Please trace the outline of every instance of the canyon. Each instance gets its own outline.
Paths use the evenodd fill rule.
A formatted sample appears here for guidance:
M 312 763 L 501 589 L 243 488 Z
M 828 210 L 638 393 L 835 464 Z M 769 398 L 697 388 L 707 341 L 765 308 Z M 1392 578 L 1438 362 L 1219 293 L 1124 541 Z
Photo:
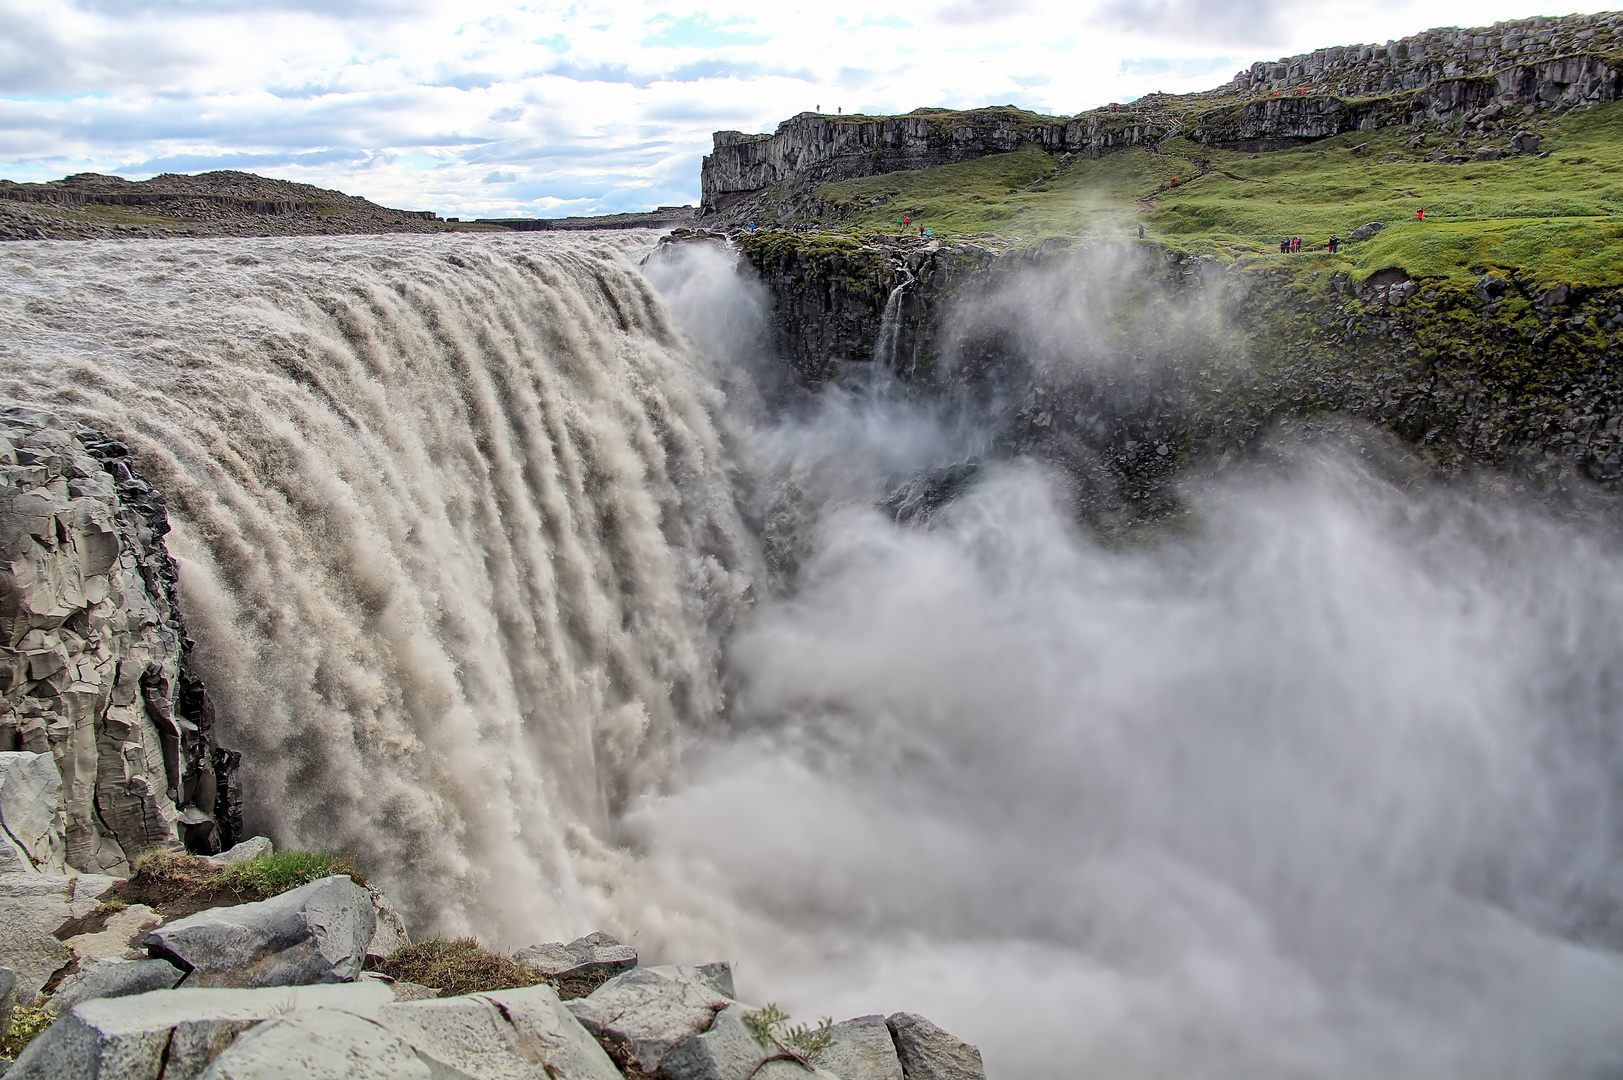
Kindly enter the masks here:
M 1605 1076 L 1623 1036 L 1623 911 L 1618 900 L 1623 519 L 1623 288 L 1607 263 L 1612 194 L 1546 193 L 1595 162 L 1623 87 L 1613 53 L 1623 15 L 1524 20 L 1260 62 L 1217 89 L 1051 119 L 1007 107 L 880 118 L 798 115 L 767 136 L 717 132 L 700 205 L 620 218 L 454 222 L 242 174 L 1 186 L 0 309 L 0 1007 L 38 1033 L 12 1067 L 20 1077 L 502 1076 L 604 1080 L 938 1080 L 1100 1074 L 1414 1078 Z M 1096 161 L 1123 169 L 1104 229 L 1058 233 L 1009 208 L 1006 232 L 867 223 L 928 199 L 1038 201 Z M 1289 192 L 1316 168 L 1333 207 L 1373 190 L 1400 214 L 1322 217 L 1340 252 L 1263 248 Z M 1495 183 L 1511 191 L 1500 219 L 1456 191 Z

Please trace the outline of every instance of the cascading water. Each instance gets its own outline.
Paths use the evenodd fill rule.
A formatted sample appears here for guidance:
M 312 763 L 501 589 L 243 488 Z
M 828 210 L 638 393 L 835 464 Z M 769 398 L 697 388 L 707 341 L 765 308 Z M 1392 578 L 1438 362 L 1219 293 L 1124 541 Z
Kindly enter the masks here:
M 355 853 L 396 894 L 423 931 L 482 934 L 514 944 L 592 924 L 571 860 L 612 839 L 611 823 L 628 799 L 671 781 L 680 740 L 715 728 L 720 702 L 716 645 L 748 582 L 748 549 L 733 504 L 717 414 L 723 401 L 705 361 L 686 347 L 636 268 L 611 244 L 350 240 L 8 246 L 0 252 L 5 398 L 80 416 L 129 443 L 140 468 L 170 499 L 185 604 L 201 668 L 221 710 L 222 739 L 245 753 L 251 821 L 284 841 Z
M 1389 483 L 1377 462 L 1331 445 L 1282 445 L 1274 462 L 1191 484 L 1188 534 L 1122 551 L 1082 531 L 1044 464 L 994 454 L 995 437 L 920 397 L 835 389 L 812 398 L 749 390 L 771 375 L 760 294 L 720 253 L 694 245 L 649 265 L 663 302 L 630 265 L 646 240 L 536 237 L 8 246 L 0 251 L 5 394 L 88 418 L 132 443 L 142 469 L 171 496 L 185 605 L 223 725 L 254 768 L 249 798 L 284 840 L 357 851 L 426 928 L 520 945 L 603 925 L 658 959 L 736 958 L 745 997 L 777 1000 L 802 1018 L 915 1008 L 984 1048 L 993 1077 L 1606 1077 L 1623 1068 L 1623 740 L 1623 558 L 1605 538 L 1485 490 Z M 925 515 L 885 510 L 899 480 L 983 461 Z
M 903 265 L 898 268 L 900 279 L 890 291 L 882 315 L 873 362 L 889 372 L 895 369 L 902 329 L 901 310 L 902 298 L 907 289 L 915 283 L 915 276 Z

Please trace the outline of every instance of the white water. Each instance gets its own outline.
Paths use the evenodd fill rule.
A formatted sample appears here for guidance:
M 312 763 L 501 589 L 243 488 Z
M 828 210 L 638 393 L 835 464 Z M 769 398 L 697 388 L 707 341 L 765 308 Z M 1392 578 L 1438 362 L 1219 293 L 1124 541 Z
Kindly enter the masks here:
M 1074 524 L 1038 465 L 997 464 L 927 528 L 901 528 L 872 508 L 898 477 L 984 455 L 985 437 L 890 396 L 838 394 L 770 420 L 735 375 L 765 373 L 759 294 L 701 251 L 651 268 L 668 308 L 625 261 L 640 239 L 476 238 L 8 246 L 0 250 L 5 395 L 67 407 L 132 441 L 145 472 L 171 495 L 186 606 L 229 741 L 254 764 L 252 799 L 281 840 L 354 850 L 409 902 L 415 925 L 517 945 L 603 927 L 636 941 L 651 959 L 737 958 L 745 996 L 776 999 L 801 1017 L 913 1008 L 983 1046 L 994 1077 L 1604 1077 L 1623 1071 L 1623 875 L 1619 875 L 1623 564 L 1604 541 L 1488 494 L 1391 486 L 1359 458 L 1331 448 L 1285 447 L 1283 465 L 1233 474 L 1195 494 L 1196 538 L 1124 553 L 1100 547 Z
M 718 727 L 718 639 L 748 582 L 748 548 L 734 507 L 715 415 L 724 401 L 704 360 L 685 347 L 631 261 L 649 242 L 630 236 L 617 242 L 300 240 L 11 245 L 1 250 L 4 398 L 59 406 L 129 441 L 142 472 L 169 496 L 189 627 L 221 715 L 221 740 L 245 754 L 250 821 L 282 841 L 353 852 L 399 896 L 419 930 L 482 934 L 516 945 L 535 935 L 587 929 L 592 916 L 572 861 L 611 840 L 617 807 L 674 779 L 678 745 Z

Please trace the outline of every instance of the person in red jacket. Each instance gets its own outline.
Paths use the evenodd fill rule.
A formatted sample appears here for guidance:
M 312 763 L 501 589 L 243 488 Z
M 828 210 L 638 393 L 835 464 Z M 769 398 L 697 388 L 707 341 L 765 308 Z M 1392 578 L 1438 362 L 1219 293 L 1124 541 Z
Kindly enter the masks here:
M 1417 221 L 1424 221 L 1424 209 L 1417 209 Z

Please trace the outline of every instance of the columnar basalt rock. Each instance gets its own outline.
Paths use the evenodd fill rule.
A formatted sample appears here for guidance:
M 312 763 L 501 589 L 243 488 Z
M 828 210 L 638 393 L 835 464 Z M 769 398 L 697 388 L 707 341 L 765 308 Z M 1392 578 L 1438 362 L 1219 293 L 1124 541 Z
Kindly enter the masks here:
M 1273 61 L 1260 61 L 1237 74 L 1230 85 L 1233 90 L 1251 93 L 1298 90 L 1348 97 L 1365 97 L 1417 89 L 1447 80 L 1494 76 L 1506 69 L 1537 66 L 1557 57 L 1605 52 L 1615 48 L 1623 36 L 1623 12 L 1610 12 L 1557 18 L 1545 17 L 1499 23 L 1478 29 L 1439 28 L 1387 43 L 1326 48 Z
M 66 865 L 81 871 L 126 875 L 135 856 L 150 848 L 188 846 L 207 853 L 232 840 L 241 825 L 234 778 L 237 757 L 214 744 L 212 705 L 186 663 L 188 647 L 175 596 L 175 569 L 160 539 L 169 530 L 162 496 L 132 473 L 124 446 L 44 414 L 12 411 L 0 419 L 0 750 L 51 755 L 60 776 Z

